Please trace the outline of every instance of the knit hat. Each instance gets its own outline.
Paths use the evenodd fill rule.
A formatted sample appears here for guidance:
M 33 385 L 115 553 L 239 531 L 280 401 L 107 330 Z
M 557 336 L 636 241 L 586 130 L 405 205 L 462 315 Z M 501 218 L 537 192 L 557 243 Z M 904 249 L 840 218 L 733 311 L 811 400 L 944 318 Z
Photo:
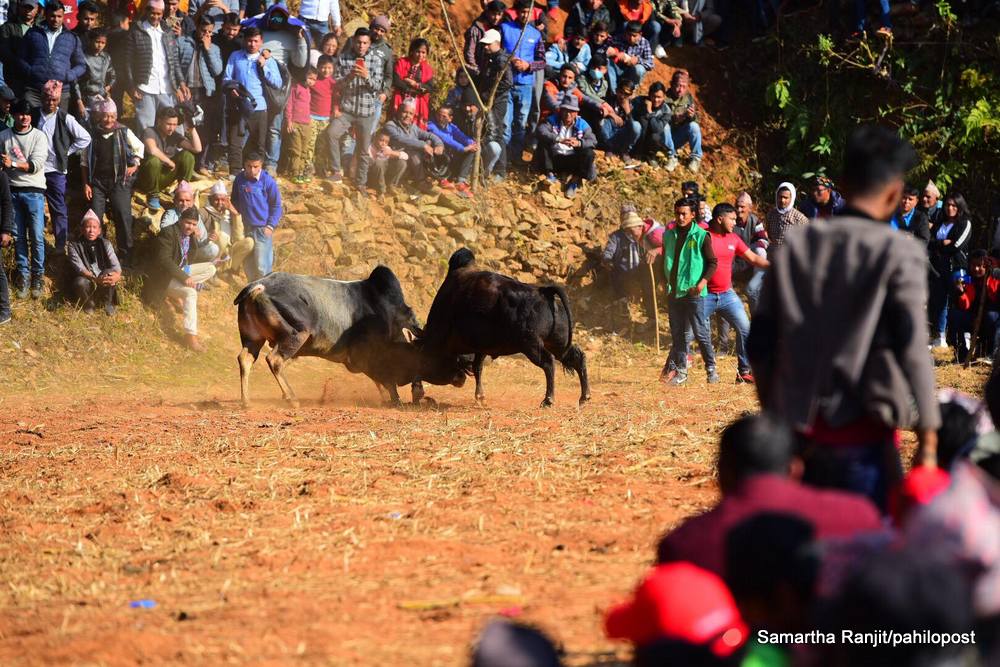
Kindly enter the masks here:
M 745 190 L 737 196 L 736 200 L 736 204 L 745 204 L 752 207 L 753 201 L 750 195 Z
M 174 194 L 187 193 L 193 193 L 193 188 L 189 182 L 182 180 L 177 185 L 175 189 Z
M 43 86 L 43 91 L 47 97 L 60 98 L 62 93 L 63 83 L 57 80 L 48 80 Z
M 933 181 L 934 180 L 929 180 L 925 187 L 924 191 L 933 195 L 935 198 L 940 199 L 942 195 L 939 189 Z
M 623 231 L 632 227 L 643 226 L 645 224 L 642 218 L 634 211 L 629 211 L 623 215 L 620 227 Z
M 370 26 L 372 29 L 377 27 L 388 31 L 391 27 L 391 22 L 389 18 L 385 15 L 378 15 L 371 21 Z
M 227 186 L 225 182 L 221 180 L 219 180 L 212 186 L 209 192 L 209 196 L 225 195 L 229 195 Z
M 95 96 L 91 104 L 91 111 L 94 113 L 117 113 L 117 107 L 113 99 L 109 98 L 106 99 L 101 96 Z
M 608 638 L 629 640 L 639 647 L 662 639 L 675 640 L 708 647 L 718 657 L 730 656 L 747 640 L 749 632 L 725 583 L 715 574 L 686 562 L 675 562 L 656 566 L 636 590 L 632 600 L 612 608 L 605 617 L 605 630 Z
M 561 664 L 557 650 L 549 638 L 536 629 L 503 620 L 493 620 L 483 631 L 478 640 L 474 653 L 472 663 L 473 667 L 557 667 Z

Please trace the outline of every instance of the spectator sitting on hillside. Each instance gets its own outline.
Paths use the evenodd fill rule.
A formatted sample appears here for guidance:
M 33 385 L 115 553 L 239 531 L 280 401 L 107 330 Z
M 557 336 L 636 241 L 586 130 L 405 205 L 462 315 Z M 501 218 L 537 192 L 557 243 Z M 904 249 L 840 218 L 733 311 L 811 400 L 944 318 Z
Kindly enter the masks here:
M 64 7 L 62 3 L 50 2 L 45 5 L 45 22 L 28 29 L 19 45 L 19 67 L 25 82 L 24 99 L 34 107 L 42 106 L 44 96 L 43 89 L 47 82 L 54 80 L 63 84 L 59 106 L 62 111 L 68 111 L 70 89 L 87 71 L 85 56 L 80 38 L 74 33 L 64 27 Z
M 818 176 L 814 178 L 810 194 L 797 208 L 810 219 L 820 218 L 827 219 L 841 214 L 847 205 L 840 193 L 835 190 L 831 180 L 823 176 Z
M 82 154 L 81 165 L 85 197 L 91 209 L 102 222 L 107 211 L 114 225 L 117 256 L 122 264 L 130 266 L 133 242 L 131 201 L 134 178 L 145 152 L 145 147 L 132 130 L 118 123 L 116 106 L 113 100 L 99 98 L 94 101 L 91 110 L 92 141 Z
M 384 128 L 377 132 L 376 136 L 369 149 L 372 166 L 369 173 L 369 184 L 375 187 L 377 194 L 380 198 L 397 187 L 407 165 L 408 153 L 401 149 L 397 150 L 392 148 L 390 143 L 391 139 L 389 132 Z
M 407 56 L 397 60 L 394 67 L 393 84 L 393 97 L 391 109 L 394 115 L 404 101 L 413 101 L 415 116 L 414 122 L 422 129 L 426 129 L 430 114 L 430 92 L 433 87 L 433 71 L 427 59 L 430 48 L 428 41 L 422 38 L 411 40 Z
M 612 106 L 604 100 L 612 96 L 609 80 L 606 75 L 607 69 L 607 63 L 605 57 L 599 57 L 582 72 L 576 78 L 577 88 L 583 96 L 585 103 L 581 105 L 581 114 L 592 127 L 597 128 L 603 118 L 613 112 Z
M 653 0 L 654 16 L 661 26 L 660 43 L 654 46 L 654 56 L 661 59 L 666 58 L 666 52 L 662 45 L 665 41 L 679 47 L 682 43 L 682 32 L 683 18 L 676 0 Z
M 907 234 L 926 244 L 930 241 L 930 227 L 927 214 L 917 206 L 919 191 L 911 185 L 907 185 L 904 190 L 899 208 L 890 221 L 890 226 Z
M 575 65 L 579 73 L 584 71 L 588 66 L 592 56 L 590 47 L 588 41 L 589 34 L 586 28 L 572 30 L 568 29 L 565 31 L 566 41 L 566 51 L 569 62 Z
M 80 237 L 69 243 L 67 249 L 70 274 L 69 295 L 87 313 L 94 313 L 95 303 L 103 303 L 106 315 L 114 315 L 117 298 L 117 284 L 120 280 L 122 269 L 111 243 L 101 235 L 101 220 L 92 210 L 88 210 L 82 219 Z
M 194 173 L 196 156 L 203 148 L 196 128 L 192 126 L 182 133 L 178 128 L 179 122 L 179 111 L 171 106 L 158 110 L 155 126 L 146 129 L 142 135 L 145 151 L 145 156 L 138 172 L 135 189 L 146 195 L 149 208 L 155 211 L 160 209 L 159 194 L 172 183 L 191 180 Z
M 545 52 L 545 79 L 549 81 L 557 78 L 563 65 L 569 64 L 569 59 L 566 48 L 566 40 L 563 35 L 555 35 Z
M 606 29 L 613 32 L 612 15 L 604 0 L 579 0 L 578 2 L 574 2 L 568 12 L 563 31 L 569 34 L 580 34 L 581 29 L 590 32 L 597 23 L 601 23 Z
M 74 93 L 76 98 L 77 108 L 77 116 L 85 121 L 88 117 L 90 106 L 97 96 L 108 97 L 117 81 L 117 76 L 111 60 L 111 56 L 106 52 L 108 39 L 106 30 L 97 29 L 89 32 L 86 39 L 85 48 L 86 73 L 77 81 Z
M 795 438 L 787 426 L 767 414 L 739 418 L 727 426 L 720 437 L 717 461 L 717 477 L 721 498 L 714 508 L 703 514 L 688 519 L 664 535 L 657 547 L 657 563 L 687 561 L 720 575 L 724 574 L 726 535 L 733 526 L 759 512 L 781 512 L 800 517 L 815 525 L 819 538 L 841 538 L 882 529 L 878 508 L 865 498 L 839 491 L 814 489 L 800 483 L 801 461 L 797 459 Z
M 629 23 L 637 23 L 641 28 L 643 36 L 647 39 L 651 47 L 659 44 L 659 36 L 662 25 L 655 19 L 653 6 L 651 0 L 617 0 L 615 8 L 617 15 L 620 19 L 621 23 L 627 33 Z
M 803 481 L 817 487 L 843 489 L 868 496 L 883 512 L 887 507 L 888 493 L 901 474 L 896 429 L 914 424 L 917 435 L 916 464 L 936 465 L 936 431 L 941 422 L 934 387 L 934 373 L 925 330 L 926 266 L 923 248 L 884 225 L 899 204 L 906 172 L 916 163 L 915 151 L 892 130 L 866 125 L 853 132 L 847 141 L 842 177 L 852 215 L 837 217 L 823 224 L 807 225 L 788 235 L 763 287 L 748 346 L 762 408 L 786 419 L 807 443 Z M 772 244 L 779 243 L 768 226 Z
M 92 139 L 87 131 L 76 119 L 59 108 L 63 84 L 57 81 L 50 81 L 43 86 L 44 99 L 42 107 L 32 111 L 33 125 L 45 133 L 48 139 L 49 151 L 44 170 L 46 183 L 45 194 L 54 235 L 54 254 L 60 255 L 65 253 L 68 233 L 68 218 L 66 198 L 67 176 L 70 156 L 77 154 L 89 146 Z
M 683 33 L 693 45 L 700 45 L 704 38 L 715 32 L 722 24 L 722 17 L 715 9 L 714 0 L 677 0 L 680 15 L 683 21 L 682 29 Z
M 636 98 L 632 103 L 633 117 L 640 123 L 640 134 L 634 149 L 636 155 L 648 160 L 655 160 L 658 152 L 667 153 L 665 168 L 672 172 L 678 165 L 673 146 L 670 129 L 671 107 L 667 104 L 666 89 L 662 82 L 657 81 L 650 86 L 645 97 Z
M 608 71 L 608 75 L 612 90 L 616 90 L 618 82 L 617 75 L 617 69 L 613 64 L 613 60 L 618 54 L 618 50 L 611 39 L 608 26 L 604 23 L 600 21 L 595 21 L 591 28 L 588 45 L 590 48 L 591 58 L 600 54 L 605 57 L 609 66 Z
M 46 181 L 44 168 L 49 156 L 49 146 L 46 133 L 32 126 L 31 108 L 26 100 L 17 100 L 10 109 L 14 119 L 14 126 L 0 131 L 0 163 L 10 179 L 10 192 L 13 202 L 16 232 L 15 237 L 15 251 L 17 272 L 20 280 L 17 296 L 22 299 L 28 298 L 39 299 L 44 296 L 45 241 L 44 236 L 44 217 Z
M 164 213 L 159 224 L 160 231 L 177 223 L 180 219 L 182 213 L 187 210 L 193 208 L 198 212 L 196 233 L 195 238 L 203 247 L 204 253 L 210 261 L 219 257 L 220 251 L 218 243 L 218 234 L 210 235 L 200 215 L 200 211 L 195 205 L 195 194 L 192 186 L 186 181 L 181 181 L 175 189 L 173 195 L 174 207 Z
M 272 272 L 274 259 L 273 244 L 273 234 L 280 222 L 283 212 L 282 200 L 277 182 L 263 167 L 264 156 L 257 153 L 249 153 L 244 160 L 243 171 L 234 179 L 232 200 L 233 206 L 242 218 L 247 233 L 254 241 L 251 253 L 247 257 L 244 263 L 244 269 L 249 281 L 257 280 Z
M 698 115 L 696 104 L 693 96 L 689 89 L 690 78 L 687 70 L 676 70 L 671 78 L 671 85 L 666 94 L 667 102 L 671 108 L 670 124 L 671 130 L 669 134 L 670 140 L 669 146 L 676 162 L 676 151 L 686 145 L 690 146 L 690 158 L 686 168 L 694 174 L 699 170 L 702 158 L 702 135 L 700 126 L 697 121 Z
M 209 204 L 201 208 L 203 221 L 209 236 L 216 235 L 220 252 L 219 259 L 216 263 L 219 277 L 233 284 L 240 283 L 239 275 L 247 258 L 253 250 L 255 243 L 253 238 L 245 234 L 242 216 L 232 203 L 225 182 L 218 180 L 209 192 Z
M 768 211 L 765 219 L 767 235 L 772 249 L 780 247 L 783 243 L 785 233 L 790 227 L 809 224 L 809 218 L 794 207 L 796 192 L 795 186 L 788 182 L 783 182 L 778 187 L 775 193 L 775 207 Z
M 179 222 L 164 229 L 156 236 L 151 258 L 151 263 L 143 287 L 144 302 L 155 308 L 160 307 L 166 297 L 179 300 L 183 311 L 183 325 L 187 347 L 197 352 L 205 350 L 198 339 L 197 287 L 215 276 L 216 269 L 205 243 L 199 242 L 196 236 L 200 217 L 196 208 L 190 207 L 181 214 Z
M 415 106 L 411 103 L 404 103 L 397 112 L 396 118 L 385 124 L 384 128 L 391 138 L 390 144 L 393 150 L 404 150 L 408 155 L 404 177 L 414 182 L 418 189 L 424 192 L 429 192 L 433 189 L 429 179 L 429 166 L 436 156 L 444 155 L 444 144 L 438 136 L 419 127 L 415 122 Z
M 503 128 L 494 123 L 492 114 L 484 117 L 480 146 L 481 154 L 481 172 L 484 180 L 494 175 L 501 178 L 505 171 L 505 166 L 502 159 L 503 155 Z M 465 135 L 475 138 L 476 126 L 480 112 L 479 105 L 475 92 L 470 88 L 465 91 L 456 123 Z
M 11 321 L 10 297 L 7 276 L 7 268 L 3 256 L 2 249 L 10 246 L 13 242 L 15 228 L 14 213 L 10 188 L 10 182 L 5 170 L 0 169 L 0 325 L 5 324 Z
M 578 106 L 597 113 L 601 105 L 601 101 L 591 98 L 586 98 L 576 84 L 577 76 L 575 67 L 570 64 L 564 64 L 560 69 L 557 80 L 545 81 L 542 98 L 542 108 L 541 117 L 543 121 L 552 114 L 558 112 L 563 101 L 569 97 L 576 98 Z
M 597 126 L 599 139 L 602 147 L 609 152 L 619 155 L 627 165 L 637 164 L 631 155 L 642 133 L 642 126 L 632 113 L 634 109 L 632 96 L 635 89 L 635 83 L 629 79 L 623 79 L 614 93 L 605 97 L 608 108 Z M 599 61 L 596 56 L 592 61 L 592 65 Z
M 455 188 L 461 195 L 467 197 L 472 195 L 468 182 L 471 176 L 475 155 L 479 150 L 479 146 L 474 139 L 468 136 L 453 122 L 454 115 L 453 108 L 443 106 L 438 109 L 435 120 L 429 124 L 428 130 L 442 141 L 445 147 L 445 152 L 434 161 L 443 163 L 441 187 L 447 187 L 451 185 L 449 177 L 456 179 Z
M 549 182 L 558 182 L 558 175 L 569 174 L 570 178 L 566 184 L 565 195 L 572 198 L 583 181 L 595 178 L 594 149 L 596 145 L 596 138 L 588 124 L 579 117 L 579 105 L 575 96 L 566 96 L 562 102 L 558 114 L 552 114 L 544 121 L 540 123 L 537 130 L 538 146 L 535 156 L 535 168 L 545 174 Z
M 989 357 L 992 351 L 998 349 L 995 342 L 1000 321 L 1000 270 L 993 259 L 988 256 L 985 250 L 977 249 L 970 252 L 967 271 L 962 269 L 955 271 L 952 277 L 953 285 L 952 303 L 950 307 L 948 319 L 950 337 L 955 348 L 958 362 L 964 364 L 969 354 L 975 352 L 969 348 L 971 339 L 980 310 L 980 301 L 985 295 L 986 301 L 982 308 L 982 318 L 979 331 L 979 342 L 984 344 L 984 356 Z
M 447 106 L 456 109 L 461 106 L 465 91 L 470 90 L 471 85 L 471 81 L 465 70 L 460 66 L 455 73 L 455 85 L 449 90 L 442 106 Z M 481 94 L 488 94 L 484 92 Z
M 642 34 L 642 24 L 631 20 L 626 26 L 625 32 L 621 41 L 617 45 L 616 54 L 609 59 L 616 71 L 616 80 L 620 80 L 626 76 L 641 84 L 643 78 L 653 67 L 653 57 L 650 44 Z
M 472 24 L 464 33 L 464 41 L 463 56 L 466 66 L 473 77 L 479 76 L 479 66 L 482 56 L 483 45 L 481 41 L 486 32 L 499 26 L 504 17 L 506 6 L 501 0 L 491 0 L 485 4 L 481 14 L 474 20 Z

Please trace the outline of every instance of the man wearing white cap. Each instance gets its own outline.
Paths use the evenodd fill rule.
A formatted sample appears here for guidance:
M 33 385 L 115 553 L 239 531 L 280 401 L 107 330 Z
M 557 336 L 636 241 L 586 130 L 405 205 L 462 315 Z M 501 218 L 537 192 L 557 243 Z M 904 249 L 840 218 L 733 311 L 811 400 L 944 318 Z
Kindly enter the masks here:
M 565 194 L 569 197 L 573 197 L 582 181 L 595 178 L 594 151 L 597 142 L 596 137 L 587 123 L 579 117 L 579 105 L 576 97 L 570 95 L 563 98 L 558 115 L 553 114 L 539 124 L 537 131 L 538 145 L 534 160 L 536 169 L 544 173 L 550 182 L 556 182 L 558 174 L 570 174 L 570 179 L 566 186 Z
M 88 210 L 82 218 L 80 236 L 68 244 L 67 251 L 70 268 L 69 294 L 86 313 L 93 313 L 96 303 L 103 303 L 106 314 L 110 316 L 115 313 L 116 293 L 116 286 L 120 279 L 122 270 L 118 259 L 110 242 L 101 236 L 101 220 L 93 210 Z
M 253 251 L 255 243 L 253 238 L 245 235 L 242 217 L 232 202 L 225 182 L 219 181 L 209 190 L 209 204 L 201 208 L 202 218 L 209 235 L 217 234 L 217 241 L 220 251 L 219 260 L 217 260 L 218 276 L 227 281 L 236 282 L 246 259 Z
M 92 129 L 92 142 L 83 151 L 81 162 L 85 196 L 98 219 L 103 221 L 106 209 L 110 208 L 110 216 L 114 223 L 118 258 L 128 266 L 132 245 L 132 213 L 131 208 L 132 186 L 136 173 L 144 155 L 144 145 L 130 129 L 118 123 L 116 106 L 113 100 L 98 96 L 91 105 Z

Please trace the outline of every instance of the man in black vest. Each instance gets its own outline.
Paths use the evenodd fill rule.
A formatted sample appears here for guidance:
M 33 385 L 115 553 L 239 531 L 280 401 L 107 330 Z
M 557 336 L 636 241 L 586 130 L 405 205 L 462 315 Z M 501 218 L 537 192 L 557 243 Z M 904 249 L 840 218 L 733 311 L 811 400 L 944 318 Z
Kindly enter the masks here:
M 68 230 L 66 196 L 67 172 L 69 156 L 80 152 L 90 145 L 91 137 L 79 122 L 60 108 L 63 84 L 59 81 L 51 80 L 44 85 L 42 106 L 32 110 L 32 125 L 47 135 L 49 144 L 48 156 L 44 169 L 46 181 L 46 190 L 45 194 L 55 239 L 55 254 L 60 255 L 65 253 Z

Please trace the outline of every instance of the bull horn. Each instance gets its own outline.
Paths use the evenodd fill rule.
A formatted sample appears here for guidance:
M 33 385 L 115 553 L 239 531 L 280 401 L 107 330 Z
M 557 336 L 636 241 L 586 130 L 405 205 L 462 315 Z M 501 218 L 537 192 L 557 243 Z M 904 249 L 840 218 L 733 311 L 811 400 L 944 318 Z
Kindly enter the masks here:
M 404 338 L 407 343 L 413 343 L 417 339 L 417 335 L 409 328 L 402 328 L 402 334 Z

